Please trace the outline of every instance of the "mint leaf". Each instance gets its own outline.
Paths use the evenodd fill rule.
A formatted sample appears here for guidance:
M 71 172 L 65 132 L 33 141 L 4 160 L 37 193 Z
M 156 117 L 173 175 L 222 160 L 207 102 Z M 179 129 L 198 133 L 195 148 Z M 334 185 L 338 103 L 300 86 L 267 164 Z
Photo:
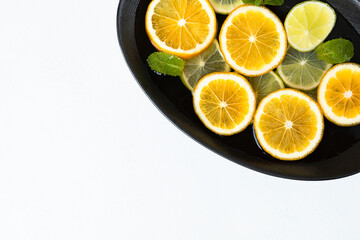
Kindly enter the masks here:
M 243 0 L 243 3 L 248 4 L 255 4 L 255 0 Z
M 185 61 L 182 59 L 174 55 L 168 53 L 162 52 L 154 52 L 148 57 L 147 61 L 151 69 L 156 72 L 172 76 L 179 76 L 181 75 L 184 68 Z
M 318 58 L 330 64 L 337 64 L 346 62 L 350 60 L 354 55 L 354 47 L 352 42 L 348 40 L 340 38 L 328 41 L 324 43 L 317 47 L 315 51 L 317 55 Z
M 266 5 L 281 6 L 284 2 L 284 0 L 264 0 L 264 4 Z
M 261 5 L 263 1 L 264 0 L 255 0 L 254 4 L 257 6 Z

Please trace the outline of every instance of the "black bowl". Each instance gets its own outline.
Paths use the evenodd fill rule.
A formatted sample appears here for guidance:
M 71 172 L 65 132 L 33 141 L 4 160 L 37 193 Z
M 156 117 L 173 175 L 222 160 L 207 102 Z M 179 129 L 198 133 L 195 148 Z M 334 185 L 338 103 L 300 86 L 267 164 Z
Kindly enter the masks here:
M 179 128 L 202 145 L 228 159 L 251 169 L 270 175 L 286 178 L 302 180 L 326 180 L 340 178 L 360 172 L 360 126 L 345 128 L 336 126 L 328 121 L 326 121 L 323 141 L 311 155 L 302 160 L 293 162 L 280 161 L 263 152 L 258 146 L 255 140 L 252 125 L 243 132 L 231 137 L 222 137 L 211 132 L 203 125 L 194 112 L 192 104 L 192 94 L 183 85 L 180 79 L 167 76 L 160 76 L 151 71 L 146 62 L 147 57 L 156 50 L 150 43 L 145 30 L 145 14 L 150 0 L 120 0 L 117 18 L 117 27 L 119 42 L 126 60 L 137 81 L 156 106 Z M 337 11 L 337 23 L 328 39 L 341 37 L 351 40 L 354 44 L 356 50 L 352 62 L 360 63 L 360 21 L 357 16 L 360 12 L 360 4 L 357 0 L 328 1 Z M 286 1 L 282 7 L 270 7 L 283 21 L 291 8 L 296 4 L 303 1 L 295 0 Z M 226 17 L 218 14 L 219 27 Z

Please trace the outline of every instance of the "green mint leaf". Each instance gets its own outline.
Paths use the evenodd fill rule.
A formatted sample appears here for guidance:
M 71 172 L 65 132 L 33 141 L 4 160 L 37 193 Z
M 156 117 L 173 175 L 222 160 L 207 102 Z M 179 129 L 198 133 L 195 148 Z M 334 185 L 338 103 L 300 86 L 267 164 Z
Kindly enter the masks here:
M 254 4 L 257 6 L 261 5 L 263 1 L 264 0 L 255 0 Z
M 350 60 L 354 55 L 354 47 L 352 42 L 348 40 L 340 38 L 328 41 L 324 43 L 317 47 L 315 51 L 317 55 L 318 58 L 330 64 L 337 64 L 346 62 Z
M 147 61 L 149 65 L 152 70 L 162 74 L 164 74 L 172 76 L 179 76 L 181 75 L 184 68 L 185 61 L 182 59 L 174 55 L 168 53 L 162 52 L 154 52 L 148 57 Z
M 264 0 L 264 4 L 266 5 L 281 6 L 284 2 L 284 0 Z
M 243 0 L 243 3 L 248 4 L 255 4 L 255 0 Z

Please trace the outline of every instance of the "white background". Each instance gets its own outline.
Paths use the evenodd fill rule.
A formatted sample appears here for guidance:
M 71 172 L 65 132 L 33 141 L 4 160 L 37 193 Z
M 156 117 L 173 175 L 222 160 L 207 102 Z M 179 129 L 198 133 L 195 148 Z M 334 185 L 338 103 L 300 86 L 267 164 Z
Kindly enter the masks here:
M 295 239 L 360 239 L 360 200 L 359 175 L 329 182 L 301 182 L 270 177 L 247 169 L 222 158 L 201 146 L 174 127 L 151 103 L 133 78 L 124 60 L 118 44 L 115 25 L 117 0 L 7 0 L 1 0 L 0 9 L 0 240 L 51 240 L 56 239 L 113 240 L 176 240 Z

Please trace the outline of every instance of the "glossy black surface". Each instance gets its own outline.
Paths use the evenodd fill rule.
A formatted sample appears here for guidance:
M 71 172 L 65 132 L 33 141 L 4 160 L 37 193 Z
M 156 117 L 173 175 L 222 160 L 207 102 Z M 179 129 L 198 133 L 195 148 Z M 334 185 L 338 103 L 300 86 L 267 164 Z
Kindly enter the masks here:
M 192 104 L 192 95 L 181 82 L 179 78 L 157 75 L 148 68 L 146 61 L 148 55 L 157 50 L 151 44 L 146 34 L 144 22 L 146 9 L 151 0 L 120 0 L 117 19 L 117 27 L 119 42 L 126 60 L 135 78 L 146 93 L 157 107 L 178 127 L 194 139 L 208 148 L 228 159 L 251 169 L 267 174 L 280 177 L 303 180 L 328 180 L 347 176 L 360 172 L 360 126 L 346 128 L 338 127 L 326 120 L 324 138 L 314 153 L 302 160 L 294 162 L 288 162 L 280 161 L 263 152 L 257 145 L 253 135 L 253 130 L 251 125 L 243 132 L 231 137 L 218 136 L 207 129 L 200 121 L 194 112 Z M 337 10 L 337 23 L 328 39 L 341 37 L 351 40 L 355 47 L 355 55 L 351 62 L 360 63 L 360 37 L 354 26 L 360 30 L 358 16 L 360 12 L 359 2 L 355 0 L 334 1 L 327 1 Z M 303 1 L 295 0 L 290 0 L 280 7 L 270 7 L 283 21 L 291 8 L 296 4 Z M 226 16 L 217 15 L 220 27 Z M 345 13 L 344 17 L 340 12 Z

